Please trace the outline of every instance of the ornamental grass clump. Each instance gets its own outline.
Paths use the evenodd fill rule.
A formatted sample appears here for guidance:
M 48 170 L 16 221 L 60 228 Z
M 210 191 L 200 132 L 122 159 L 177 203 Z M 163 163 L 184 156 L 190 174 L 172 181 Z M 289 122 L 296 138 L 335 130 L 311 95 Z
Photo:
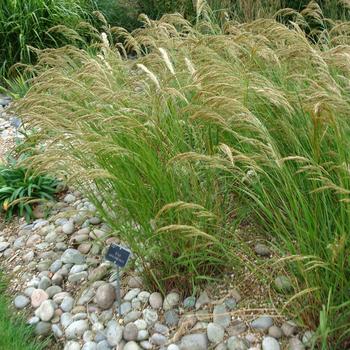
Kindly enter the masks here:
M 16 110 L 26 122 L 40 130 L 39 138 L 46 146 L 45 152 L 32 158 L 33 163 L 59 175 L 66 175 L 90 193 L 104 218 L 141 260 L 145 276 L 163 289 L 194 286 L 205 280 L 216 278 L 229 268 L 238 274 L 245 265 L 254 271 L 255 260 L 249 258 L 249 251 L 237 229 L 242 218 L 252 220 L 273 243 L 280 258 L 268 264 L 270 276 L 272 266 L 283 266 L 292 277 L 294 294 L 288 296 L 287 310 L 313 329 L 322 322 L 317 343 L 325 349 L 343 349 L 349 337 L 350 308 L 348 295 L 350 288 L 349 234 L 350 176 L 349 154 L 350 140 L 350 66 L 349 23 L 327 21 L 326 30 L 312 34 L 312 41 L 300 27 L 306 25 L 300 14 L 293 14 L 295 21 L 286 25 L 267 19 L 240 24 L 228 21 L 221 27 L 209 21 L 204 9 L 195 28 L 179 16 L 164 16 L 159 22 L 145 19 L 145 28 L 129 33 L 120 29 L 116 31 L 125 41 L 120 53 L 104 44 L 101 55 L 95 57 L 71 47 L 43 51 L 36 69 L 38 77 L 25 98 L 17 103 Z M 129 61 L 124 57 L 125 50 L 132 51 L 137 59 Z

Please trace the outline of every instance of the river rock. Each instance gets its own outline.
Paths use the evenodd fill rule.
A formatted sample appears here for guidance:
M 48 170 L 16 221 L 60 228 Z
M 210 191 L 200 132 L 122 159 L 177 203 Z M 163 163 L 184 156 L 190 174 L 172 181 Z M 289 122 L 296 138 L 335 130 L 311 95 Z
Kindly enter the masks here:
M 156 311 L 151 309 L 146 309 L 144 310 L 143 311 L 143 317 L 147 324 L 150 326 L 154 325 L 155 323 L 158 319 L 158 315 Z
M 262 330 L 266 330 L 272 326 L 273 322 L 272 318 L 268 316 L 261 316 L 253 321 L 252 323 L 251 321 L 251 327 L 254 329 Z
M 129 341 L 131 342 L 128 342 L 124 345 L 123 350 L 141 350 L 141 349 L 138 344 L 134 341 Z
M 150 295 L 149 300 L 150 306 L 154 309 L 158 309 L 162 307 L 163 303 L 163 298 L 161 294 L 157 292 L 155 292 Z
M 164 311 L 170 310 L 171 309 L 178 305 L 180 298 L 179 294 L 174 292 L 167 294 L 166 296 L 163 303 L 163 307 Z
M 278 327 L 273 325 L 269 328 L 268 333 L 271 337 L 278 339 L 280 339 L 281 338 L 283 334 L 281 329 Z
M 42 322 L 38 322 L 35 327 L 35 332 L 37 335 L 44 336 L 48 335 L 51 331 L 51 323 L 47 322 L 40 321 Z
M 210 303 L 210 300 L 206 291 L 202 291 L 204 292 L 201 292 L 199 298 L 197 299 L 195 307 L 196 307 L 196 310 L 199 310 L 202 306 Z
M 43 302 L 49 298 L 48 294 L 45 291 L 41 289 L 37 289 L 35 290 L 34 290 L 31 296 L 31 303 L 32 307 L 36 308 L 40 306 L 42 303 Z
M 67 339 L 75 339 L 81 337 L 84 333 L 85 331 L 89 329 L 89 325 L 87 320 L 79 320 L 73 322 L 66 328 L 65 333 Z
M 18 295 L 14 300 L 14 304 L 17 309 L 22 309 L 27 306 L 30 302 L 29 298 L 23 295 Z
M 275 287 L 278 292 L 283 293 L 291 292 L 293 289 L 293 287 L 289 277 L 282 275 L 277 277 L 276 278 L 274 282 L 275 286 Z
M 76 264 L 74 265 L 84 264 L 85 262 L 85 258 L 79 251 L 75 249 L 69 248 L 62 254 L 61 261 L 66 264 Z
M 208 339 L 206 334 L 199 333 L 199 334 L 195 333 L 195 334 L 186 335 L 181 339 L 180 346 L 180 350 L 207 350 L 208 348 Z
M 240 338 L 236 336 L 231 336 L 227 341 L 227 346 L 228 350 L 247 350 L 249 346 L 248 342 L 244 339 Z
M 209 323 L 207 329 L 207 336 L 210 342 L 217 344 L 223 341 L 224 335 L 225 332 L 223 327 L 221 325 L 214 323 Z
M 225 304 L 215 305 L 213 312 L 213 319 L 214 323 L 221 325 L 223 328 L 227 328 L 229 325 L 231 321 L 231 317 L 230 314 L 226 308 Z
M 283 333 L 286 337 L 291 337 L 295 333 L 297 329 L 297 325 L 292 321 L 287 321 L 282 324 L 281 329 Z
M 43 301 L 37 310 L 36 309 L 35 315 L 39 317 L 42 321 L 46 322 L 51 320 L 54 315 L 55 309 L 55 303 L 51 300 L 46 300 L 44 301 Z
M 133 323 L 128 323 L 125 327 L 123 331 L 123 338 L 127 341 L 132 341 L 137 339 L 138 334 L 138 330 L 137 326 Z
M 270 256 L 270 251 L 269 247 L 264 244 L 260 243 L 257 243 L 254 248 L 255 251 L 257 255 L 264 256 L 264 257 L 269 256 Z
M 95 295 L 96 302 L 99 307 L 103 309 L 107 309 L 111 307 L 113 304 L 116 298 L 116 291 L 113 285 L 112 285 L 108 283 L 105 283 L 99 287 L 98 288 L 96 292 L 96 297 Z
M 275 338 L 269 336 L 265 336 L 262 343 L 262 350 L 280 350 L 280 346 L 278 342 Z
M 109 346 L 110 345 L 113 347 L 118 345 L 122 339 L 123 335 L 123 328 L 115 321 L 113 320 L 108 323 L 106 331 L 106 335 Z

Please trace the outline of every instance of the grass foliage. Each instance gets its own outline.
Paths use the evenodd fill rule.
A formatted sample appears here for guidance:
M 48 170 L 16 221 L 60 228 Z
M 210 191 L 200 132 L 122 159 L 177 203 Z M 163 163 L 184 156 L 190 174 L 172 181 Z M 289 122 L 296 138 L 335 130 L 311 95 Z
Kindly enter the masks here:
M 350 173 L 349 149 L 350 145 L 350 67 L 348 56 L 350 52 L 349 23 L 324 21 L 316 4 L 312 2 L 306 14 L 325 24 L 308 38 L 304 30 L 308 23 L 301 14 L 283 11 L 278 14 L 292 16 L 294 22 L 285 25 L 271 19 L 262 19 L 244 24 L 227 21 L 221 26 L 212 22 L 209 10 L 202 6 L 197 25 L 193 27 L 180 16 L 165 16 L 159 21 L 145 19 L 145 28 L 129 33 L 119 30 L 125 49 L 137 53 L 137 59 L 130 61 L 104 44 L 98 57 L 94 57 L 70 47 L 42 52 L 37 69 L 39 75 L 25 98 L 17 103 L 16 110 L 29 124 L 42 130 L 39 137 L 47 146 L 46 152 L 31 159 L 37 165 L 60 174 L 70 174 L 81 186 L 99 193 L 94 199 L 104 217 L 141 260 L 147 276 L 164 289 L 185 284 L 188 279 L 194 286 L 204 279 L 216 277 L 228 266 L 235 266 L 236 271 L 247 263 L 241 252 L 244 246 L 236 228 L 247 211 L 267 236 L 276 240 L 276 249 L 281 257 L 277 263 L 296 277 L 295 291 L 288 304 L 309 328 L 320 325 L 319 344 L 324 349 L 343 349 L 349 337 L 350 302 L 348 296 L 350 285 L 349 235 Z

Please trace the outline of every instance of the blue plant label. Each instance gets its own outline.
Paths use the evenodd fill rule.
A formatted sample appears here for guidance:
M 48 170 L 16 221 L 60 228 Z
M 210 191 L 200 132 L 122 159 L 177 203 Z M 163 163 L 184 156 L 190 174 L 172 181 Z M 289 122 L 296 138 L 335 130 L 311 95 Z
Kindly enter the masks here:
M 127 249 L 115 244 L 111 244 L 108 250 L 106 255 L 106 259 L 114 263 L 121 268 L 125 267 L 131 254 L 131 251 Z

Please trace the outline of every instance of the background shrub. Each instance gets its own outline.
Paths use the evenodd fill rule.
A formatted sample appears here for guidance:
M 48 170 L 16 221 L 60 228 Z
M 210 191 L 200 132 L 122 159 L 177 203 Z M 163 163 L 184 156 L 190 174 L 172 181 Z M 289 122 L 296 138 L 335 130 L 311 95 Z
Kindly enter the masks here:
M 74 30 L 78 30 L 81 22 L 87 20 L 92 17 L 93 3 L 89 0 L 2 0 L 0 3 L 0 40 L 1 44 L 0 51 L 1 72 L 4 74 L 13 64 L 18 62 L 25 63 L 31 63 L 36 55 L 30 50 L 30 46 L 41 49 L 51 47 L 57 47 L 73 41 L 68 41 L 67 38 L 59 33 L 49 33 L 48 30 L 53 27 L 59 25 L 63 25 Z

